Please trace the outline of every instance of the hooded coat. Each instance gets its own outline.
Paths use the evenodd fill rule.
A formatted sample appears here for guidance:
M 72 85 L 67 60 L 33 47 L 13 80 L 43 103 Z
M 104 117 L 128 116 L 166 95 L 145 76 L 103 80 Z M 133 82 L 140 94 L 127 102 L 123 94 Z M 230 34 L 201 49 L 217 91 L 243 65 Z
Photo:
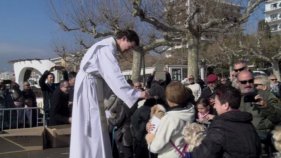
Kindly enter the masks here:
M 187 122 L 191 123 L 194 119 L 194 115 L 195 111 L 193 105 L 190 104 L 184 108 L 174 108 L 167 112 L 165 116 L 162 118 L 156 131 L 155 136 L 149 147 L 149 150 L 154 153 L 158 153 L 158 158 L 180 158 L 180 155 L 174 147 L 170 141 L 172 141 L 175 146 L 179 149 L 180 149 L 184 148 L 185 144 L 183 134 L 182 136 L 182 131 Z

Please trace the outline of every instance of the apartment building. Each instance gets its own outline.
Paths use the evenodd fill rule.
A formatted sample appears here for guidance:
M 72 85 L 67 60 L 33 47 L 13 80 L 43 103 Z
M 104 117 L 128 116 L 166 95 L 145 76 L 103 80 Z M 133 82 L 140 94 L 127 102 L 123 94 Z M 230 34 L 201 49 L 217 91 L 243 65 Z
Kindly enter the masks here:
M 281 0 L 267 0 L 265 4 L 265 22 L 267 22 L 270 27 L 272 33 L 275 34 L 281 34 Z

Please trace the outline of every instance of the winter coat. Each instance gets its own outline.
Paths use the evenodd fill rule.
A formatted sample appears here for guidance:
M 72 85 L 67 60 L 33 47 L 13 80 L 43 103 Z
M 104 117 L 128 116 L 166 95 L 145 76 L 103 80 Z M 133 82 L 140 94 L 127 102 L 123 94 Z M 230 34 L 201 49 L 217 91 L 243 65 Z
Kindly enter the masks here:
M 208 128 L 206 137 L 198 147 L 194 148 L 192 155 L 193 158 L 259 158 L 261 149 L 259 138 L 255 129 L 251 122 L 252 121 L 252 117 L 250 113 L 237 111 L 230 111 L 220 115 L 216 117 Z
M 158 158 L 178 158 L 181 156 L 180 155 L 174 147 L 170 141 L 172 141 L 175 146 L 180 149 L 184 148 L 185 143 L 184 142 L 184 138 L 182 134 L 182 131 L 187 122 L 191 122 L 194 120 L 194 116 L 195 112 L 194 107 L 191 103 L 184 108 L 174 108 L 167 112 L 165 116 L 162 118 L 156 131 L 155 136 L 149 147 L 149 150 L 154 153 L 158 153 Z
M 128 107 L 123 101 L 118 98 L 117 98 L 118 100 L 115 106 L 111 107 L 110 112 L 114 114 L 115 117 L 112 117 L 108 119 L 109 124 L 116 127 L 117 128 L 115 132 L 115 140 L 117 144 L 117 147 L 121 145 L 124 146 L 132 146 L 132 137 L 130 129 L 130 111 Z
M 55 90 L 51 99 L 51 104 L 50 121 L 51 125 L 69 124 L 70 111 L 68 105 L 69 98 L 68 94 L 65 93 L 60 90 L 60 88 L 59 88 Z

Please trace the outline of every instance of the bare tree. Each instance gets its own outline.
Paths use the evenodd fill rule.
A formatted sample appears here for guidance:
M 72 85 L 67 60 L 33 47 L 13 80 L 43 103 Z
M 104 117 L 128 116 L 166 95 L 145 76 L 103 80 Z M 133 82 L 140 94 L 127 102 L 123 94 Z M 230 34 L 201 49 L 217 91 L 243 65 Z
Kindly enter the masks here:
M 53 11 L 53 18 L 61 27 L 65 31 L 72 32 L 76 32 L 85 36 L 94 39 L 100 38 L 109 35 L 113 35 L 117 30 L 125 28 L 134 28 L 141 36 L 142 45 L 138 50 L 142 55 L 134 53 L 136 56 L 133 61 L 135 65 L 133 66 L 135 73 L 139 75 L 142 56 L 149 51 L 157 51 L 157 47 L 181 45 L 188 48 L 188 73 L 198 77 L 198 57 L 200 45 L 203 38 L 225 32 L 234 27 L 239 26 L 247 21 L 248 18 L 254 10 L 263 0 L 201 0 L 170 0 L 172 1 L 161 0 L 156 1 L 146 0 L 62 0 L 63 7 L 59 7 L 58 1 L 50 0 L 51 7 Z M 79 44 L 83 44 L 85 48 L 90 47 L 83 39 Z
M 155 28 L 163 33 L 164 37 L 167 41 L 177 42 L 183 45 L 188 45 L 189 50 L 188 53 L 188 73 L 198 77 L 198 58 L 200 43 L 205 35 L 211 34 L 224 33 L 234 27 L 240 26 L 241 24 L 245 23 L 251 14 L 254 10 L 263 0 L 248 0 L 239 1 L 235 0 L 231 1 L 219 0 L 179 0 L 165 1 L 157 2 L 163 4 L 164 12 L 166 16 L 159 17 L 154 15 L 160 15 L 158 14 L 152 14 L 146 10 L 149 0 L 133 0 L 134 15 L 139 17 L 141 21 L 149 23 L 155 27 Z
M 257 34 L 252 36 L 248 36 L 247 40 L 240 47 L 246 50 L 254 57 L 262 61 L 270 63 L 272 67 L 273 75 L 274 73 L 279 81 L 280 81 L 280 74 L 279 61 L 281 58 L 281 44 L 280 46 L 281 40 L 281 36 L 279 35 L 271 35 L 270 32 L 269 27 L 264 27 L 260 29 L 259 30 Z M 265 23 L 261 25 L 263 25 L 267 26 L 267 24 Z

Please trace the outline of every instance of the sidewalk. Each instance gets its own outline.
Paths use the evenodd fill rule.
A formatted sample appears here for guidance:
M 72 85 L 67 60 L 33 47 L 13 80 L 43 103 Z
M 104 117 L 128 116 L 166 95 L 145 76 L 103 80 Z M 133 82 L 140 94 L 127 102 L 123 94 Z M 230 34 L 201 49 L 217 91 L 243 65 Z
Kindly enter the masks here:
M 69 156 L 69 148 L 51 148 L 49 149 L 33 151 L 20 151 L 7 153 L 5 154 L 1 154 L 0 152 L 0 157 L 3 158 L 68 158 Z M 2 145 L 1 146 L 2 148 Z

